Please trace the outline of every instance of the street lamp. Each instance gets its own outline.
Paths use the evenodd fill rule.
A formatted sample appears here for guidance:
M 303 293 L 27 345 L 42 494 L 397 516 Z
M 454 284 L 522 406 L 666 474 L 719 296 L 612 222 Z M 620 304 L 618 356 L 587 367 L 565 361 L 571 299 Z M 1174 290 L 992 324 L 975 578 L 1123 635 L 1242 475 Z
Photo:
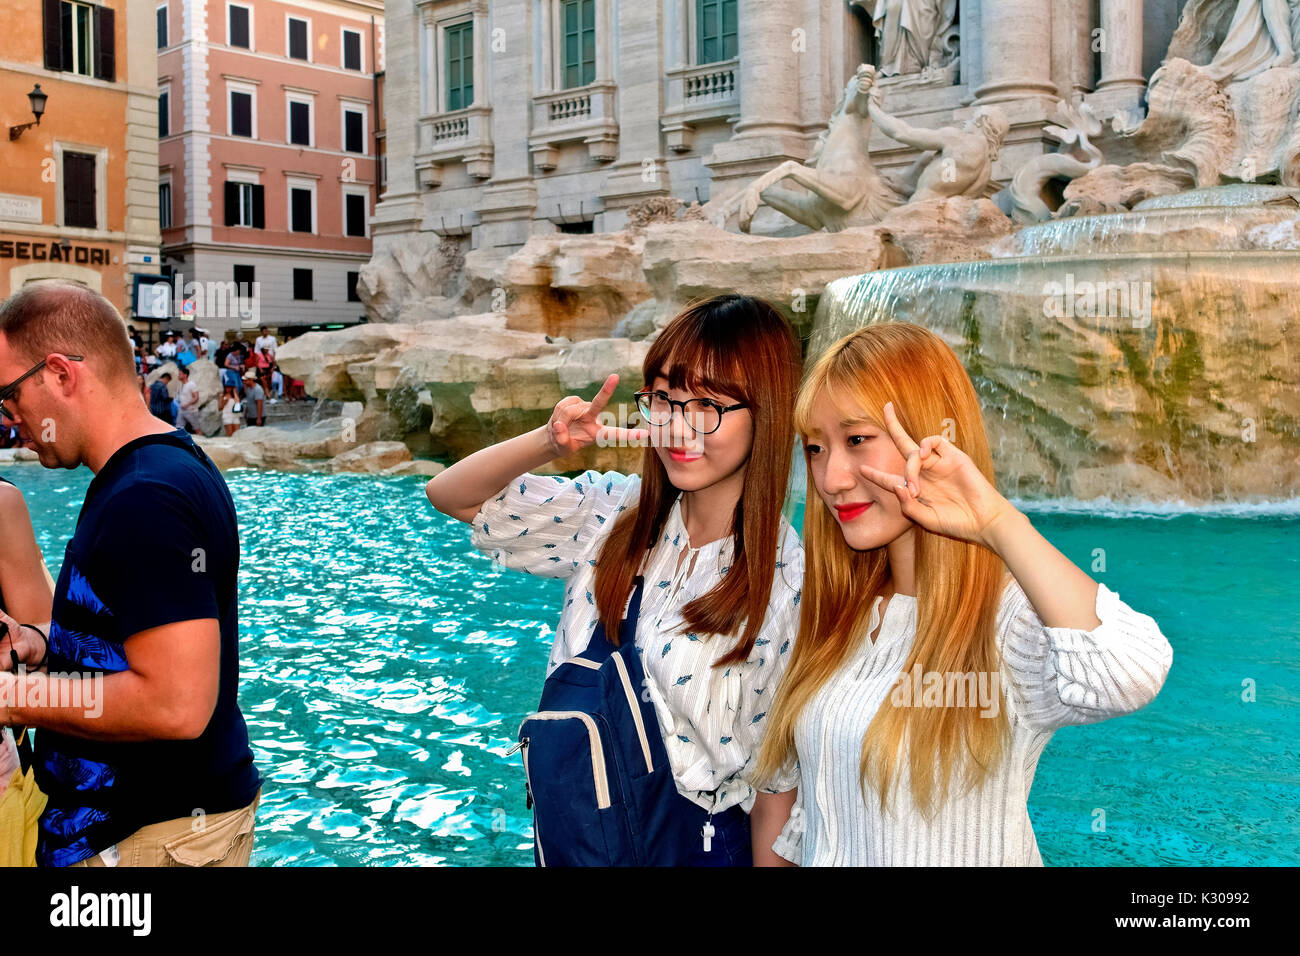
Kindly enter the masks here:
M 18 139 L 25 130 L 33 126 L 39 125 L 42 116 L 45 110 L 47 95 L 42 91 L 38 82 L 32 91 L 27 94 L 35 120 L 34 122 L 9 127 L 9 137 L 11 141 Z

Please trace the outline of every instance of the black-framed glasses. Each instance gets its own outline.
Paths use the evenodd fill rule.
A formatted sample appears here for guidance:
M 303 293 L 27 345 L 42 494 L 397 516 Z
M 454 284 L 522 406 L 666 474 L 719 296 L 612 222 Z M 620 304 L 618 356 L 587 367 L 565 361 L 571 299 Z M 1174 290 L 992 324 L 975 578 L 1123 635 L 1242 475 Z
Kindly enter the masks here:
M 708 434 L 718 430 L 724 413 L 748 407 L 745 402 L 726 406 L 708 398 L 694 398 L 686 400 L 674 400 L 662 391 L 643 390 L 636 392 L 633 396 L 639 410 L 648 424 L 656 426 L 666 425 L 671 421 L 674 409 L 681 408 L 684 422 L 697 434 Z
M 0 388 L 0 418 L 12 420 L 8 412 L 4 407 L 4 403 L 12 399 L 20 386 L 25 380 L 43 369 L 48 359 L 43 359 L 42 361 L 15 380 L 9 384 Z M 83 361 L 85 357 L 78 355 L 64 355 L 63 357 L 71 361 Z

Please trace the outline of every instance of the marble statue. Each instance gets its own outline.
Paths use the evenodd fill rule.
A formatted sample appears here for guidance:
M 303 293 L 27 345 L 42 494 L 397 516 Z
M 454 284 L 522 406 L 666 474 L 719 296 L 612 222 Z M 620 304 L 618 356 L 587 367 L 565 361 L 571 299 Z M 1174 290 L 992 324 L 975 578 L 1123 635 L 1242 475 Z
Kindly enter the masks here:
M 929 67 L 943 66 L 949 54 L 948 45 L 957 14 L 958 0 L 876 0 L 871 14 L 877 37 L 879 53 L 878 71 L 883 76 L 915 74 Z
M 814 151 L 805 164 L 787 160 L 754 181 L 719 208 L 713 221 L 724 220 L 733 208 L 737 210 L 739 228 L 747 233 L 759 204 L 764 203 L 812 229 L 836 232 L 848 227 L 873 223 L 904 200 L 875 170 L 867 151 L 872 122 L 867 108 L 879 74 L 873 65 L 861 64 L 847 84 Z M 806 193 L 780 188 L 776 185 L 787 179 L 805 188 Z
M 1225 83 L 1247 79 L 1268 69 L 1293 65 L 1296 59 L 1296 41 L 1300 36 L 1300 3 L 1295 0 L 1189 0 L 1169 47 L 1168 58 L 1180 57 L 1202 67 L 1218 82 Z
M 876 223 L 899 205 L 956 197 L 981 198 L 990 186 L 993 166 L 1010 125 L 998 107 L 980 107 L 965 125 L 928 129 L 915 128 L 884 110 L 880 103 L 879 74 L 873 65 L 861 64 L 846 87 L 825 131 L 807 162 L 784 161 L 714 209 L 711 220 L 720 225 L 733 210 L 737 212 L 739 229 L 748 233 L 759 204 L 766 204 L 809 228 L 836 232 L 848 227 Z M 889 137 L 922 150 L 921 156 L 902 174 L 879 173 L 871 161 L 867 143 L 874 122 Z M 777 186 L 785 179 L 805 188 L 803 193 Z
M 1017 223 L 1041 222 L 1052 218 L 1053 212 L 1044 197 L 1045 188 L 1050 180 L 1073 180 L 1099 167 L 1104 157 L 1101 151 L 1090 139 L 1101 134 L 1102 124 L 1088 104 L 1081 101 L 1072 106 L 1059 100 L 1052 118 L 1061 125 L 1047 125 L 1043 132 L 1063 144 L 1060 151 L 1035 157 L 1026 163 L 1013 177 L 1008 190 L 1011 202 L 1011 219 Z
M 902 175 L 889 175 L 886 180 L 911 203 L 956 197 L 978 198 L 984 195 L 992 180 L 993 167 L 1009 129 L 1008 119 L 999 107 L 989 106 L 979 108 L 964 125 L 927 129 L 914 127 L 886 112 L 876 96 L 870 99 L 868 112 L 877 127 L 893 139 L 924 151 Z

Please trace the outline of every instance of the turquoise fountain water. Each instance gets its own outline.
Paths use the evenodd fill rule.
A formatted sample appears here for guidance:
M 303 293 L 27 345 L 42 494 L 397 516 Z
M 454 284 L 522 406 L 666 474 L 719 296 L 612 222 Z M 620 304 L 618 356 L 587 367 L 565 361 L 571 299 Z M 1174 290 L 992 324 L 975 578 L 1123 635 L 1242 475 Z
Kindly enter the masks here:
M 520 718 L 536 705 L 561 593 L 560 583 L 499 570 L 468 547 L 466 527 L 434 513 L 423 497 L 421 479 L 234 471 L 227 476 L 241 519 L 241 700 L 265 784 L 254 861 L 260 865 L 531 865 L 531 831 L 519 755 L 506 756 Z M 1042 758 L 1028 806 L 1048 865 L 1214 864 L 1219 865 L 1300 865 L 1300 638 L 1298 634 L 1300 501 L 1268 505 L 1139 511 L 1062 503 L 1027 505 L 1039 529 L 1085 569 L 1104 556 L 1106 570 L 1093 572 L 1135 607 L 1157 618 L 1175 649 L 1173 668 L 1160 698 L 1136 716 L 1058 732 Z M 21 465 L 0 467 L 26 494 L 43 550 L 55 575 L 91 475 Z M 1245 681 L 1254 688 L 1254 702 L 1243 701 Z

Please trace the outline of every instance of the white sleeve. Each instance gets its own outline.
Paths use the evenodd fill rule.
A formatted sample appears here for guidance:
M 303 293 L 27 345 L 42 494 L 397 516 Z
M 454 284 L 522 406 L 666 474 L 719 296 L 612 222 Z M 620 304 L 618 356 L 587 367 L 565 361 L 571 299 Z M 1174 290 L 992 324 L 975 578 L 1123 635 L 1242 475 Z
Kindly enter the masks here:
M 1091 630 L 1044 626 L 1021 587 L 1013 579 L 1004 592 L 998 618 L 999 640 L 1015 712 L 1029 724 L 1044 729 L 1095 722 L 1136 711 L 1152 701 L 1162 686 L 1172 662 L 1173 649 L 1153 619 L 1132 609 L 1106 586 L 1099 583 L 1095 610 L 1100 624 Z
M 781 832 L 773 843 L 771 849 L 778 855 L 790 862 L 797 864 L 801 862 L 805 819 L 803 805 L 803 791 L 801 787 L 789 816 Z
M 636 503 L 641 478 L 612 472 L 602 474 L 590 470 L 576 478 L 527 474 L 515 479 L 497 495 L 487 501 L 472 521 L 471 546 L 489 555 L 499 566 L 547 577 L 568 578 L 582 561 L 594 562 L 595 546 L 619 512 Z

